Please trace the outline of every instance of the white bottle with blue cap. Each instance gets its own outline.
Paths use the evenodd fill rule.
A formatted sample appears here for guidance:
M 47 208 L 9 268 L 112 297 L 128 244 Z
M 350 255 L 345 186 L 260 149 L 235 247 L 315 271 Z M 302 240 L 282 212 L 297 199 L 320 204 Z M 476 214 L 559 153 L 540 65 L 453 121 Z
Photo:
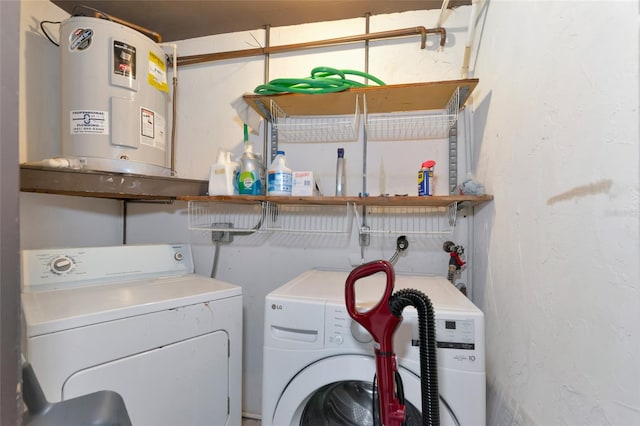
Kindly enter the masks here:
M 285 152 L 279 150 L 268 170 L 268 176 L 267 180 L 268 184 L 268 195 L 281 196 L 290 196 L 292 191 L 292 173 L 291 169 L 287 167 L 286 161 Z

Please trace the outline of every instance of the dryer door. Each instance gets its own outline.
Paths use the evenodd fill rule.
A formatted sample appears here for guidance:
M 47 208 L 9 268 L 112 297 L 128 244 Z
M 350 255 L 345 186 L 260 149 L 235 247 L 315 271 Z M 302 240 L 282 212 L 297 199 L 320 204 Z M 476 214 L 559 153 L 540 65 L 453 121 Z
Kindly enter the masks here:
M 63 386 L 63 400 L 105 389 L 117 391 L 123 398 L 133 424 L 137 426 L 153 426 L 198 425 L 211 424 L 213 418 L 218 425 L 227 424 L 229 393 L 228 334 L 223 331 L 217 331 L 140 353 L 76 372 L 67 379 Z
M 283 391 L 276 406 L 272 423 L 274 425 L 295 425 L 306 426 L 330 424 L 335 425 L 373 425 L 372 400 L 372 382 L 375 371 L 375 363 L 373 357 L 361 355 L 340 355 L 322 359 L 306 367 L 295 376 Z M 420 377 L 400 366 L 399 371 L 402 379 L 407 407 L 407 425 L 422 425 L 420 412 L 421 406 L 421 396 Z M 440 405 L 440 425 L 460 425 L 455 416 L 441 400 Z

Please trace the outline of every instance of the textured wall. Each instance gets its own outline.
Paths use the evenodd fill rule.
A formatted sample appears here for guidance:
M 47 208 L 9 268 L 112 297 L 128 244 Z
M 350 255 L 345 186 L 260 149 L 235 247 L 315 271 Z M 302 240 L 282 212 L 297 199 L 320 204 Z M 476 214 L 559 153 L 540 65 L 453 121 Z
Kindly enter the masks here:
M 481 80 L 474 101 L 474 137 L 478 174 L 496 200 L 475 215 L 476 258 L 487 260 L 475 266 L 476 299 L 486 314 L 490 424 L 637 424 L 640 420 L 640 368 L 635 360 L 640 346 L 639 248 L 638 175 L 638 5 L 634 2 L 503 2 L 484 4 L 476 35 L 475 76 Z
M 477 210 L 470 228 L 465 220 L 452 238 L 465 244 L 472 264 L 474 299 L 486 313 L 489 393 L 489 424 L 637 424 L 640 413 L 639 368 L 634 356 L 639 352 L 638 189 L 638 10 L 636 2 L 534 2 L 498 1 L 481 3 L 470 69 L 481 82 L 461 120 L 463 162 L 486 186 L 496 199 Z M 183 177 L 205 178 L 220 148 L 239 154 L 242 148 L 242 124 L 230 103 L 262 82 L 263 61 L 258 58 L 180 68 L 177 169 Z M 260 412 L 263 295 L 310 267 L 351 268 L 350 258 L 361 255 L 355 236 L 344 249 L 242 245 L 242 239 L 220 249 L 219 278 L 242 285 L 245 299 L 245 411 Z M 36 160 L 59 153 L 56 94 L 56 50 L 39 33 L 38 20 L 60 18 L 63 13 L 48 1 L 22 1 L 20 160 Z M 450 13 L 442 24 L 448 29 L 448 44 L 442 52 L 432 45 L 422 52 L 415 38 L 372 43 L 369 71 L 389 83 L 459 79 L 471 7 L 462 7 Z M 22 200 L 27 217 L 51 223 L 71 233 L 79 223 L 88 232 L 73 236 L 57 230 L 54 240 L 42 239 L 41 227 L 24 227 L 21 236 L 32 248 L 66 244 L 108 244 L 122 232 L 118 201 L 72 200 L 72 211 L 50 196 L 29 195 Z M 178 202 L 171 206 L 131 204 L 127 224 L 128 242 L 193 242 L 198 273 L 209 274 L 214 251 L 209 234 L 186 230 L 186 205 Z M 389 190 L 397 192 L 414 187 L 418 163 L 443 150 L 436 144 L 369 144 L 369 183 L 372 194 L 378 189 L 380 165 L 383 161 Z M 316 65 L 363 69 L 364 57 L 362 46 L 313 50 L 296 54 L 272 55 L 270 78 L 306 75 Z M 273 45 L 308 41 L 364 32 L 364 19 L 272 30 Z M 251 48 L 265 42 L 262 31 L 192 39 L 180 43 L 180 55 Z M 289 145 L 284 149 L 297 170 L 313 165 L 330 188 L 334 167 L 335 147 Z M 405 273 L 445 273 L 447 259 L 438 247 L 410 251 L 397 265 Z M 371 21 L 371 31 L 435 24 L 437 12 L 378 16 Z M 346 145 L 351 193 L 359 191 L 361 165 L 359 144 Z M 367 260 L 390 257 L 393 250 L 371 247 L 364 252 Z M 260 148 L 263 137 L 252 135 L 251 141 Z M 467 229 L 475 229 L 471 239 L 466 236 Z
M 247 237 L 236 237 L 233 245 L 221 245 L 217 277 L 244 286 L 244 410 L 255 413 L 261 412 L 261 385 L 264 296 L 268 293 L 309 268 L 318 267 L 348 270 L 353 267 L 349 259 L 361 260 L 357 236 L 358 223 L 354 222 L 350 241 L 343 247 L 316 247 L 319 238 L 310 237 L 304 245 L 288 241 L 268 242 L 263 245 L 252 246 L 245 243 Z M 179 173 L 205 179 L 219 149 L 231 151 L 238 156 L 242 151 L 242 122 L 231 104 L 244 93 L 250 92 L 263 81 L 264 63 L 262 57 L 240 60 L 224 61 L 179 68 L 178 155 L 176 165 Z M 421 51 L 418 37 L 371 42 L 369 72 L 389 84 L 459 79 L 469 8 L 447 13 L 444 24 L 448 31 L 446 48 L 438 49 L 439 37 L 428 37 L 428 47 Z M 434 157 L 438 161 L 436 193 L 443 194 L 447 191 L 447 140 L 368 143 L 368 192 L 377 196 L 380 186 L 380 169 L 384 167 L 387 192 L 417 194 L 417 172 L 421 162 Z M 344 146 L 347 160 L 347 194 L 356 196 L 362 187 L 363 147 L 361 141 L 345 143 L 287 143 L 279 146 L 285 150 L 289 166 L 296 170 L 312 170 L 319 176 L 322 188 L 331 195 L 335 183 L 336 149 Z M 270 79 L 288 77 L 306 77 L 317 66 L 365 70 L 365 56 L 363 43 L 351 45 L 309 50 L 270 56 Z M 323 23 L 271 29 L 271 44 L 275 46 L 365 33 L 364 18 L 330 23 Z M 129 242 L 164 239 L 168 233 L 153 233 L 163 221 L 171 221 L 173 229 L 186 229 L 186 218 L 179 205 L 167 207 L 164 213 L 155 206 L 130 206 Z M 187 40 L 179 43 L 180 56 L 252 48 L 264 44 L 264 31 L 254 31 Z M 446 274 L 448 256 L 437 241 L 420 248 L 414 237 L 410 235 L 410 250 L 398 263 L 396 270 L 406 273 Z M 425 25 L 429 29 L 437 20 L 439 11 L 396 14 L 372 17 L 370 31 L 374 32 Z M 210 273 L 214 251 L 208 233 L 190 232 L 189 237 L 195 249 L 200 274 Z M 383 249 L 372 245 L 364 253 L 366 260 L 387 259 L 393 254 L 395 239 Z M 451 239 L 466 246 L 466 229 L 462 218 L 461 226 Z M 262 152 L 262 134 L 250 136 L 257 152 Z M 464 175 L 465 157 L 461 155 L 461 175 Z M 461 124 L 460 142 L 464 140 L 464 130 Z

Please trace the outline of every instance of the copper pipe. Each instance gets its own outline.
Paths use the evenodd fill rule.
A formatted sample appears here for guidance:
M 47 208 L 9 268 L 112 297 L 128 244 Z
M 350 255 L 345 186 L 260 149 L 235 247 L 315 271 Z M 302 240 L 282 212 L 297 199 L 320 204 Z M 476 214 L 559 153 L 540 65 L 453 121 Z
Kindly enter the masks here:
M 143 27 L 105 13 L 96 11 L 93 16 L 97 18 L 105 17 L 112 21 L 128 27 L 147 35 L 156 39 L 157 43 L 162 43 L 162 37 L 159 33 L 155 32 Z
M 440 34 L 440 46 L 444 46 L 446 39 L 446 30 L 442 28 L 427 29 L 421 25 L 417 27 L 372 33 L 360 35 L 348 36 L 318 41 L 261 48 L 257 48 L 224 52 L 186 56 L 177 58 L 177 65 L 181 66 L 221 60 L 241 58 L 264 55 L 274 53 L 280 53 L 306 49 L 324 47 L 332 45 L 351 43 L 362 41 L 383 39 L 416 35 L 421 35 L 421 50 L 426 47 L 426 35 L 436 33 Z
M 439 33 L 440 35 L 440 46 L 443 48 L 446 42 L 446 30 L 442 27 L 438 27 L 434 28 L 425 30 L 427 34 L 432 33 L 430 34 Z

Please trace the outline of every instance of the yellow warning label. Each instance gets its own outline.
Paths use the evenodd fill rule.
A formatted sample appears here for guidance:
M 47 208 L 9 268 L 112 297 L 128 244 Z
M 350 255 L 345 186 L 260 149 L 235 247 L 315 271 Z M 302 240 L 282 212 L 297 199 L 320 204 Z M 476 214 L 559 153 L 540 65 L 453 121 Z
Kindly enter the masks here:
M 148 80 L 149 84 L 153 86 L 162 91 L 168 92 L 169 89 L 167 79 L 166 65 L 162 59 L 150 51 L 149 54 L 149 63 Z

